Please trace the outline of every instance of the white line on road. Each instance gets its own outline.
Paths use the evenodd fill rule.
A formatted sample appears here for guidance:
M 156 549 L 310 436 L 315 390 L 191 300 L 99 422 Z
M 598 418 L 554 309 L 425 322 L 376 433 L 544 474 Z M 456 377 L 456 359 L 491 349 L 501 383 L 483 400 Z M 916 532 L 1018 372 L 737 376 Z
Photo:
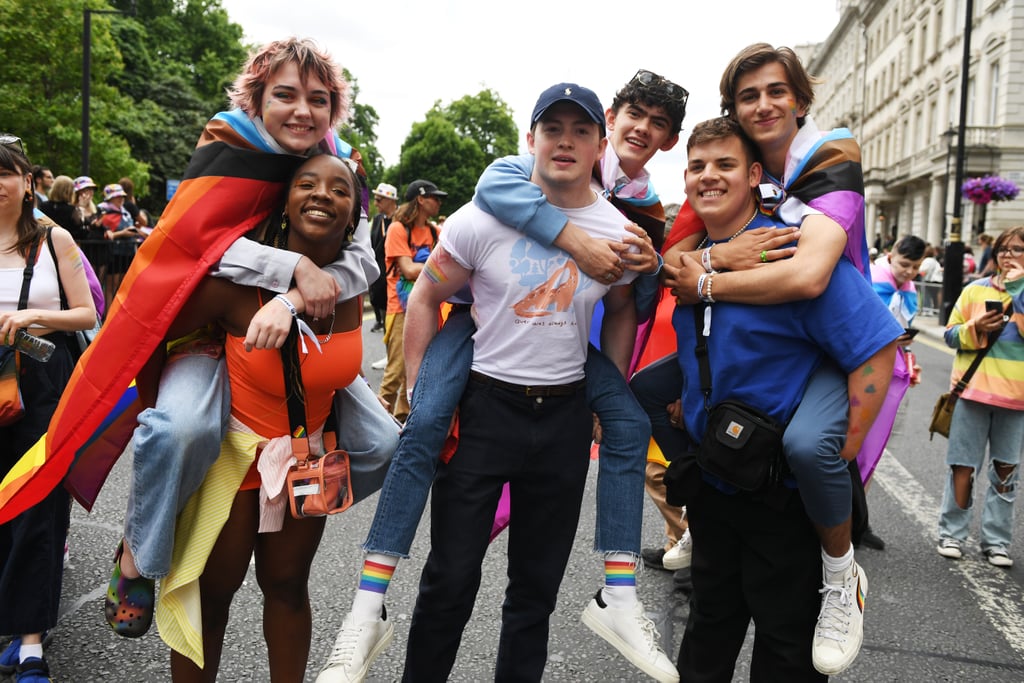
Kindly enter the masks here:
M 946 561 L 954 571 L 958 572 L 984 615 L 994 628 L 1018 654 L 1024 657 L 1024 591 L 1001 570 L 990 566 L 987 561 L 966 556 L 960 561 Z M 930 542 L 936 542 L 939 504 L 901 464 L 891 452 L 887 449 L 872 477 L 886 492 L 900 503 L 902 510 L 916 522 L 922 535 Z

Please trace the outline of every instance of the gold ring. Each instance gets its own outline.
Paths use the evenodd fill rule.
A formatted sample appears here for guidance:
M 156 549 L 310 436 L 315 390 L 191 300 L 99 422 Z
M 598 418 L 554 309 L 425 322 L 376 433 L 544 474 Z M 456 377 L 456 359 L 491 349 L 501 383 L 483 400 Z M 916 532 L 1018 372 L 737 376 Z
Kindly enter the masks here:
M 760 259 L 762 263 L 766 263 L 767 261 L 767 251 L 763 250 L 760 253 Z

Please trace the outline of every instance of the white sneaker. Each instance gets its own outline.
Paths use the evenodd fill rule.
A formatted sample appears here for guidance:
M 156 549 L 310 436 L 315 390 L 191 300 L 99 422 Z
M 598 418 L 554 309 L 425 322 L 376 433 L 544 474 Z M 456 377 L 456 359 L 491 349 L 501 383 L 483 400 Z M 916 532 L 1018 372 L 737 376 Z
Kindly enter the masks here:
M 960 560 L 962 557 L 962 548 L 959 540 L 949 537 L 942 537 L 938 546 L 937 550 L 940 555 L 947 558 Z
M 660 636 L 653 622 L 644 615 L 643 608 L 639 602 L 630 609 L 616 609 L 608 606 L 602 601 L 600 589 L 593 599 L 589 602 L 580 619 L 589 628 L 619 651 L 629 661 L 649 676 L 663 683 L 678 683 L 679 675 L 675 667 L 662 649 L 659 642 Z
M 692 541 L 688 528 L 682 535 L 676 545 L 665 553 L 662 562 L 666 570 L 676 571 L 690 566 L 692 557 Z
M 812 660 L 816 671 L 826 675 L 837 675 L 846 669 L 857 657 L 863 641 L 863 615 L 868 585 L 866 575 L 862 568 L 854 561 L 851 566 L 840 578 L 840 584 L 832 584 L 825 580 L 822 590 L 822 604 L 815 631 L 812 649 Z
M 989 563 L 995 566 L 1003 568 L 1009 568 L 1013 566 L 1013 560 L 1008 554 L 1007 549 L 1001 546 L 996 546 L 985 549 L 984 554 Z
M 387 357 L 378 360 L 371 363 L 371 368 L 377 370 L 381 370 L 386 368 L 387 364 Z
M 387 619 L 386 609 L 382 607 L 380 620 L 356 623 L 351 612 L 346 616 L 336 639 L 334 647 L 325 667 L 316 678 L 316 683 L 356 683 L 364 680 L 373 661 L 391 642 L 394 632 L 393 623 Z

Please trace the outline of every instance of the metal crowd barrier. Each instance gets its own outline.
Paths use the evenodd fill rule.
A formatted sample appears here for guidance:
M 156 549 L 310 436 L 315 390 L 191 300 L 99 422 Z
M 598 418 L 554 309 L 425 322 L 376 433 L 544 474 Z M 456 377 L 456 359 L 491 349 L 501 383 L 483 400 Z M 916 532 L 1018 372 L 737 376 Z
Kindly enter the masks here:
M 915 286 L 918 294 L 919 304 L 919 315 L 932 316 L 938 316 L 940 310 L 942 305 L 943 285 L 941 282 L 927 282 L 915 281 Z

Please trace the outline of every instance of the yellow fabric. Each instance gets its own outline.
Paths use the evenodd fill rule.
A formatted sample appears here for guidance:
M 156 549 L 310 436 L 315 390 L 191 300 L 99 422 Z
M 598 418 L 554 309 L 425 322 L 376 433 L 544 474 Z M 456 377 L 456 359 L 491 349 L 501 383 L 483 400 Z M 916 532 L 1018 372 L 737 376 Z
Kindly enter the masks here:
M 189 500 L 177 520 L 171 570 L 161 582 L 156 618 L 160 636 L 169 647 L 192 660 L 201 669 L 204 665 L 199 580 L 212 549 L 229 515 L 234 498 L 245 475 L 254 461 L 258 445 L 267 439 L 254 433 L 229 430 L 221 446 L 220 455 L 208 472 L 199 490 Z
M 650 439 L 647 456 L 647 462 L 652 463 L 659 464 L 667 468 L 668 466 L 668 462 L 665 458 L 662 452 L 653 438 Z

